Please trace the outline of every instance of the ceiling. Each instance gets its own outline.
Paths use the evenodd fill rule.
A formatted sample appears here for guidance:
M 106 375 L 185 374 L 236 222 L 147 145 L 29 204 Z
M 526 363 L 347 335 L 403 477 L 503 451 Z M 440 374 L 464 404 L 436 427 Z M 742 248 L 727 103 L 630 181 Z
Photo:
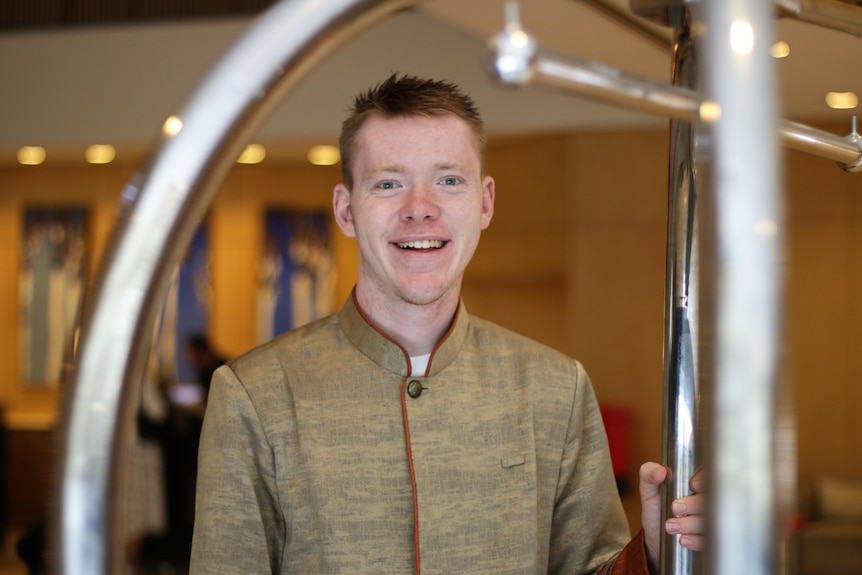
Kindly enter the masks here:
M 148 146 L 165 118 L 176 111 L 234 42 L 253 25 L 255 16 L 272 0 L 177 0 L 171 4 L 154 0 L 46 0 L 40 3 L 8 2 L 0 9 L 0 126 L 0 163 L 22 144 L 45 144 L 68 150 L 89 143 L 113 143 L 138 148 Z M 543 131 L 627 129 L 665 125 L 666 119 L 618 107 L 531 88 L 516 89 L 498 86 L 482 69 L 486 39 L 503 28 L 503 0 L 433 0 L 385 20 L 338 50 L 288 95 L 258 135 L 261 140 L 279 143 L 286 151 L 312 141 L 335 140 L 348 97 L 396 70 L 453 80 L 477 98 L 491 135 Z M 862 38 L 785 18 L 776 21 L 776 38 L 790 43 L 791 55 L 775 63 L 781 86 L 777 105 L 782 117 L 806 123 L 846 123 L 849 132 L 852 111 L 832 111 L 823 103 L 826 91 L 854 91 L 862 96 Z M 606 64 L 635 75 L 666 81 L 670 73 L 669 39 L 665 47 L 594 6 L 595 0 L 521 0 L 521 22 L 547 49 Z M 670 37 L 666 29 L 630 15 L 628 0 L 602 0 L 611 10 L 625 15 L 653 33 Z M 67 6 L 66 12 L 55 10 L 41 20 L 25 7 L 15 16 L 13 6 L 51 6 Z M 112 16 L 95 16 L 100 8 L 112 7 Z M 157 6 L 173 6 L 176 13 L 158 13 Z M 70 14 L 68 6 L 77 6 L 77 21 Z

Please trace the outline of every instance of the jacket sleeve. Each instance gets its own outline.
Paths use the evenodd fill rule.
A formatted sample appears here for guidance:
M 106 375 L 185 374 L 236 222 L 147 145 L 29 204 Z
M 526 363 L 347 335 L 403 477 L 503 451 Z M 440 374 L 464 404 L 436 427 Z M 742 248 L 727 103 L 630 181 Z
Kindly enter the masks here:
M 215 372 L 208 400 L 200 444 L 194 532 L 190 569 L 191 575 L 240 575 L 278 573 L 286 530 L 278 502 L 273 451 L 249 394 L 230 367 L 224 366 Z
M 598 571 L 598 575 L 649 575 L 648 563 L 643 530 L 641 530 L 620 553 L 604 564 Z
M 549 573 L 570 574 L 605 573 L 604 567 L 629 555 L 632 551 L 622 551 L 632 537 L 614 479 L 607 439 L 601 415 L 589 378 L 581 365 L 574 361 L 576 383 L 564 450 L 562 454 L 552 525 L 549 561 Z M 648 573 L 645 567 L 643 571 L 625 571 L 620 573 Z

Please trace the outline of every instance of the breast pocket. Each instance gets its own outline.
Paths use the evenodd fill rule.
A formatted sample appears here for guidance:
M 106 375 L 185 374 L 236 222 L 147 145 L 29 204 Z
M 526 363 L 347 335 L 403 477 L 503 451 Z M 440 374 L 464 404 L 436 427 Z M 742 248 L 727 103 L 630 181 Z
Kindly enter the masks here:
M 509 469 L 514 468 L 525 465 L 526 461 L 524 455 L 520 454 L 514 454 L 516 455 L 504 456 L 501 460 L 501 466 L 505 469 Z

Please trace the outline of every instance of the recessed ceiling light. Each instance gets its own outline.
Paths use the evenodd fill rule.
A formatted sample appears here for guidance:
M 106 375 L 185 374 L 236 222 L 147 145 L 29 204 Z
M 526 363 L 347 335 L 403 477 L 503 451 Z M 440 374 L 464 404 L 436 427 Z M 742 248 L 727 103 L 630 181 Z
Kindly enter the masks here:
M 771 56 L 777 59 L 785 58 L 790 55 L 790 47 L 788 43 L 784 41 L 779 41 L 772 45 L 770 50 Z
M 23 146 L 18 150 L 17 155 L 18 162 L 23 165 L 38 165 L 44 162 L 46 158 L 46 152 L 44 148 L 40 146 Z
M 309 162 L 315 165 L 327 166 L 337 164 L 340 160 L 340 155 L 338 147 L 333 145 L 317 145 L 311 147 L 308 152 L 307 157 Z
M 266 151 L 265 147 L 259 144 L 249 144 L 243 151 L 237 160 L 238 163 L 245 164 L 257 164 L 263 161 L 266 156 Z
M 852 92 L 827 92 L 825 99 L 827 104 L 830 108 L 842 110 L 853 109 L 857 107 L 858 103 L 858 98 L 856 94 Z
M 183 122 L 178 116 L 172 115 L 167 118 L 163 126 L 162 130 L 165 135 L 170 136 L 176 136 L 181 130 L 183 126 Z
M 95 144 L 88 147 L 85 153 L 86 161 L 92 164 L 107 164 L 111 162 L 115 159 L 116 153 L 114 146 L 108 145 Z

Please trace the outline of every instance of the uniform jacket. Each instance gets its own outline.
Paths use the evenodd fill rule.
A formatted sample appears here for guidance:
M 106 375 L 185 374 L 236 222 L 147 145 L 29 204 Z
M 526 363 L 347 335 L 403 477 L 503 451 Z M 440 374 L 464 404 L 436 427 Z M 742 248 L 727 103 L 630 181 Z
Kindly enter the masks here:
M 230 362 L 214 374 L 202 435 L 191 573 L 201 574 L 514 574 L 615 572 L 647 573 L 642 536 L 620 553 L 629 540 L 628 525 L 617 494 L 604 429 L 588 377 L 580 364 L 549 348 L 468 314 L 461 304 L 450 330 L 434 350 L 425 375 L 414 378 L 404 349 L 372 326 L 351 297 L 337 314 L 284 335 Z

